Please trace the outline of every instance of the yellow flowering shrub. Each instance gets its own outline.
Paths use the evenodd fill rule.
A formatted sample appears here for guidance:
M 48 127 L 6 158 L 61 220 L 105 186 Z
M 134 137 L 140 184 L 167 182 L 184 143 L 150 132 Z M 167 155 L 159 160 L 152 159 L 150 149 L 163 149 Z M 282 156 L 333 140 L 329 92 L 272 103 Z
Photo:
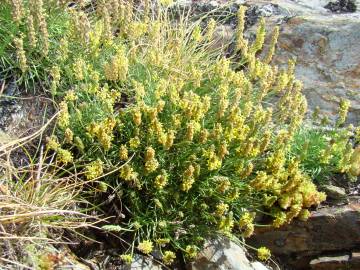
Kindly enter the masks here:
M 273 31 L 270 47 L 264 59 L 257 56 L 262 49 L 266 34 L 265 20 L 261 19 L 255 42 L 250 42 L 244 37 L 245 7 L 239 7 L 235 54 L 225 58 L 225 50 L 212 47 L 217 22 L 211 18 L 204 28 L 200 20 L 195 22 L 185 18 L 173 21 L 169 19 L 171 1 L 162 1 L 154 15 L 145 4 L 144 11 L 136 11 L 130 2 L 116 1 L 99 1 L 96 12 L 87 14 L 80 6 L 63 11 L 71 15 L 65 33 L 57 43 L 57 47 L 44 44 L 53 60 L 49 73 L 49 89 L 61 96 L 56 135 L 48 139 L 48 148 L 57 153 L 57 162 L 69 166 L 69 171 L 77 169 L 86 181 L 96 181 L 101 178 L 101 188 L 104 192 L 114 190 L 119 197 L 124 218 L 118 221 L 119 234 L 130 234 L 134 241 L 121 257 L 124 262 L 131 263 L 135 246 L 140 253 L 149 254 L 156 248 L 160 248 L 165 263 L 170 264 L 176 259 L 173 251 L 182 250 L 188 259 L 193 259 L 205 238 L 216 233 L 249 237 L 254 231 L 257 212 L 266 213 L 274 227 L 279 227 L 298 217 L 304 221 L 309 215 L 308 208 L 318 204 L 325 199 L 325 195 L 319 192 L 304 168 L 302 155 L 294 150 L 293 142 L 302 126 L 307 107 L 306 100 L 302 93 L 302 83 L 295 79 L 294 72 L 295 61 L 290 60 L 287 68 L 279 69 L 271 64 L 279 32 L 278 27 Z M 28 65 L 18 36 L 15 44 L 21 72 L 26 72 Z M 343 100 L 338 125 L 344 124 L 349 104 Z M 259 258 L 266 260 L 271 255 L 265 248 L 259 248 Z M 17 23 L 22 15 L 14 10 L 14 19 Z M 348 156 L 342 161 L 345 167 L 352 157 Z M 102 203 L 95 195 L 94 204 Z M 29 33 L 31 44 L 36 39 Z M 333 138 L 342 134 L 334 133 Z M 335 148 L 344 146 L 330 145 Z M 324 161 L 328 152 L 324 152 Z M 45 33 L 39 38 L 44 39 Z

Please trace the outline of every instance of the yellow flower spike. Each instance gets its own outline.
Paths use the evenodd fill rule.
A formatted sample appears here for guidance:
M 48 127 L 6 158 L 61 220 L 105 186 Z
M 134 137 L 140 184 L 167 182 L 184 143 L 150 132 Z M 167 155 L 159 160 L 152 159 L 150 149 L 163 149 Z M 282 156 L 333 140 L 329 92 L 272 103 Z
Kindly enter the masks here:
M 27 71 L 28 68 L 27 61 L 25 53 L 23 46 L 23 38 L 21 37 L 17 38 L 14 38 L 14 42 L 16 49 L 16 53 L 19 64 L 20 69 L 23 73 Z
M 238 22 L 238 24 L 236 30 L 236 50 L 241 51 L 243 55 L 247 55 L 248 46 L 247 41 L 245 38 L 244 40 L 245 21 L 245 16 L 247 8 L 244 6 L 240 6 L 240 7 L 237 14 Z
M 219 158 L 214 154 L 215 155 L 210 156 L 210 158 L 208 160 L 208 170 L 211 171 L 217 170 L 221 168 L 222 164 L 222 160 Z
M 156 176 L 154 183 L 156 188 L 158 189 L 162 189 L 166 186 L 168 181 L 168 177 L 165 171 L 163 170 L 162 169 L 162 174 Z
M 73 64 L 73 73 L 76 79 L 76 80 L 81 81 L 85 79 L 84 71 L 86 64 L 84 60 L 80 58 L 77 58 Z
M 226 235 L 230 236 L 231 234 L 231 232 L 234 226 L 233 214 L 232 212 L 228 212 L 230 213 L 224 217 L 224 216 L 221 217 L 219 222 L 218 224 L 219 230 L 223 232 Z
M 140 242 L 137 247 L 137 249 L 141 252 L 145 254 L 150 254 L 152 252 L 153 248 L 153 244 L 152 242 L 148 240 L 143 240 L 145 241 Z
M 133 260 L 133 256 L 129 254 L 123 254 L 119 256 L 121 257 L 120 258 L 125 264 L 129 265 L 131 264 Z
M 173 130 L 169 130 L 166 136 L 164 147 L 165 150 L 169 150 L 173 145 L 175 137 L 175 131 Z
M 37 13 L 39 14 L 37 20 L 38 18 L 38 23 L 41 41 L 42 41 L 42 54 L 45 56 L 47 56 L 49 51 L 49 36 L 47 26 L 46 18 L 44 12 L 43 7 L 38 7 L 38 11 Z
M 67 127 L 69 125 L 70 121 L 70 117 L 67 104 L 65 101 L 61 101 L 59 105 L 60 111 L 58 118 L 58 123 L 59 127 L 63 129 Z
M 129 39 L 131 40 L 135 40 L 135 41 L 142 37 L 144 35 L 145 35 L 148 29 L 147 24 L 143 22 L 135 21 L 130 21 L 128 27 L 126 34 L 127 34 Z
M 217 140 L 220 140 L 223 134 L 223 128 L 221 123 L 216 123 L 214 128 L 213 130 L 212 137 Z
M 134 150 L 138 148 L 139 147 L 141 143 L 139 137 L 137 136 L 134 137 L 129 140 L 129 143 L 130 149 Z
M 194 169 L 193 165 L 189 165 L 188 167 L 183 174 L 181 188 L 181 190 L 186 192 L 190 190 L 191 189 L 192 185 L 195 181 L 194 177 L 195 167 Z
M 148 108 L 147 107 L 146 112 L 150 120 L 150 122 L 153 122 L 151 123 L 158 121 L 157 116 L 158 116 L 158 112 L 157 108 L 150 108 L 152 107 Z
M 282 71 L 278 76 L 277 81 L 276 79 L 277 83 L 276 90 L 278 92 L 282 92 L 288 84 L 290 80 L 288 74 L 286 72 Z
M 290 81 L 293 81 L 294 79 L 295 67 L 296 63 L 296 59 L 295 58 L 291 58 L 288 60 L 288 64 L 287 73 L 290 79 Z
M 169 265 L 171 265 L 174 261 L 176 258 L 176 256 L 174 252 L 170 251 L 165 251 L 162 259 L 164 262 L 164 264 Z
M 216 22 L 212 17 L 208 22 L 206 31 L 205 36 L 205 37 L 207 40 L 211 40 L 213 37 L 216 27 Z
M 98 160 L 92 162 L 88 165 L 85 168 L 85 175 L 88 180 L 92 180 L 97 178 L 101 176 L 103 173 L 103 163 L 102 161 L 98 159 Z
M 198 252 L 198 248 L 194 245 L 189 245 L 187 246 L 186 246 L 185 250 L 187 257 L 190 257 L 188 258 L 193 259 L 197 257 Z
M 141 117 L 141 115 L 142 117 L 141 112 L 139 108 L 137 108 L 133 110 L 133 121 L 136 126 L 140 126 L 142 121 Z
M 186 140 L 191 141 L 193 140 L 194 136 L 195 128 L 193 124 L 192 123 L 188 123 L 186 126 Z
M 222 142 L 220 146 L 218 152 L 218 157 L 219 155 L 220 159 L 224 159 L 225 156 L 229 154 L 229 152 L 227 148 L 227 144 L 226 142 Z
M 58 138 L 56 136 L 52 135 L 53 136 L 49 137 L 46 138 L 47 142 L 47 146 L 46 144 L 47 149 L 50 149 L 56 151 L 60 148 L 60 143 L 58 142 Z
M 217 114 L 217 118 L 222 118 L 224 115 L 229 105 L 229 103 L 228 99 L 224 98 L 221 98 L 219 102 L 219 109 Z
M 29 43 L 30 47 L 35 48 L 36 48 L 37 42 L 36 31 L 35 33 L 34 19 L 32 15 L 30 14 L 29 14 L 27 19 L 27 23 L 28 35 Z
M 253 223 L 255 217 L 254 213 L 251 213 L 247 211 L 243 213 L 240 218 L 238 222 L 238 224 L 241 229 L 247 227 L 248 225 Z
M 302 205 L 300 204 L 292 204 L 288 212 L 286 213 L 287 223 L 290 223 L 294 218 L 298 216 L 302 208 Z
M 145 155 L 145 162 L 150 161 L 148 160 L 154 159 L 155 155 L 155 150 L 151 147 L 147 147 Z
M 158 238 L 160 239 L 156 239 L 155 241 L 158 245 L 163 246 L 170 243 L 170 239 L 168 238 Z
M 67 143 L 72 143 L 73 139 L 73 133 L 71 129 L 70 128 L 66 128 L 65 133 L 64 131 L 65 141 Z
M 202 39 L 202 37 L 201 28 L 199 24 L 196 24 L 192 32 L 192 39 L 197 43 L 199 43 Z
M 215 215 L 220 216 L 220 217 L 224 215 L 229 209 L 229 205 L 225 203 L 221 202 L 222 203 L 217 204 L 215 212 Z
M 246 238 L 251 237 L 253 235 L 254 231 L 254 224 L 250 224 L 246 226 L 243 230 L 243 236 Z
M 277 210 L 274 215 L 274 219 L 272 224 L 274 228 L 278 228 L 285 224 L 287 221 L 287 217 L 285 213 L 279 210 Z
M 68 102 L 72 102 L 77 100 L 77 97 L 74 91 L 72 90 L 68 90 L 70 91 L 67 91 L 65 96 L 64 99 L 64 100 Z
M 272 183 L 272 177 L 271 175 L 267 175 L 267 173 L 263 171 L 258 171 L 256 177 L 250 182 L 250 186 L 259 191 L 264 190 L 266 190 Z
M 260 153 L 262 153 L 267 150 L 268 145 L 269 146 L 271 138 L 271 132 L 267 130 L 263 135 L 262 140 L 261 140 L 259 149 Z
M 217 182 L 218 183 L 217 188 L 217 190 L 221 193 L 225 193 L 230 188 L 231 184 L 228 178 L 229 177 L 220 176 L 216 176 L 218 177 L 214 177 L 215 182 Z
M 121 145 L 119 151 L 119 156 L 120 160 L 124 161 L 128 160 L 129 156 L 128 158 L 128 150 L 126 146 L 125 145 Z
M 65 165 L 67 165 L 69 163 L 73 162 L 73 156 L 71 152 L 67 150 L 59 148 L 57 150 L 57 160 L 61 163 Z
M 134 171 L 134 170 L 129 164 L 125 164 L 120 170 L 120 178 L 121 178 L 128 182 L 133 181 L 135 182 L 137 180 L 138 174 L 138 173 Z
M 159 100 L 156 108 L 158 113 L 162 112 L 165 106 L 166 102 L 163 100 Z
M 148 173 L 154 172 L 159 166 L 159 162 L 155 159 L 155 150 L 151 147 L 147 147 L 145 155 L 145 171 Z
M 20 24 L 24 15 L 24 11 L 23 2 L 22 0 L 13 0 L 8 2 L 12 3 L 11 4 L 12 10 L 11 12 L 13 21 L 17 23 L 15 24 Z
M 206 129 L 202 129 L 200 133 L 200 137 L 199 140 L 201 144 L 205 144 L 207 142 L 209 135 L 209 131 Z
M 155 91 L 155 98 L 158 100 L 166 94 L 168 85 L 167 81 L 163 79 L 162 78 L 159 82 Z
M 68 58 L 69 49 L 68 48 L 68 42 L 66 38 L 62 38 L 61 40 L 60 38 L 59 46 L 57 54 L 57 58 L 63 62 L 67 60 Z
M 111 23 L 111 19 L 108 8 L 107 9 L 106 5 L 103 5 L 102 9 L 103 25 L 104 33 L 103 31 L 104 37 L 104 39 L 108 42 L 112 40 L 112 36 Z
M 350 108 L 350 101 L 345 99 L 341 99 L 339 105 L 339 117 L 336 124 L 338 126 L 342 125 L 346 120 L 349 108 Z
M 271 258 L 271 253 L 269 249 L 265 247 L 261 247 L 257 249 L 257 256 L 260 260 L 265 261 L 266 261 Z
M 125 81 L 127 78 L 128 71 L 129 65 L 129 61 L 125 54 L 125 51 L 123 47 L 118 47 L 117 50 L 116 55 L 112 57 L 112 59 L 104 65 L 104 74 L 106 79 L 112 81 Z M 136 87 L 140 83 L 136 84 L 135 85 L 135 92 L 140 89 L 136 89 Z
M 360 126 L 358 127 L 356 127 L 354 134 L 356 142 L 359 143 L 360 143 Z

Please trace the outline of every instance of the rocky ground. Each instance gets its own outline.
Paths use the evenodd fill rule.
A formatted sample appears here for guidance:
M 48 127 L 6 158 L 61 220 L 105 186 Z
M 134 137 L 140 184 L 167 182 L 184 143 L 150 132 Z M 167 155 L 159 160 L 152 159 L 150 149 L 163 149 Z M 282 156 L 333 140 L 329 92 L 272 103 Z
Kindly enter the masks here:
M 224 14 L 223 24 L 218 26 L 217 33 L 219 37 L 218 47 L 233 41 L 236 24 L 236 12 L 239 5 L 244 4 L 248 6 L 247 33 L 250 37 L 254 35 L 259 17 L 266 16 L 268 29 L 280 25 L 280 35 L 277 54 L 274 60 L 274 64 L 285 65 L 289 57 L 295 57 L 297 61 L 296 72 L 297 78 L 304 82 L 304 89 L 311 111 L 320 106 L 323 114 L 334 119 L 340 99 L 345 97 L 351 101 L 349 122 L 359 126 L 360 117 L 360 1 L 341 0 L 332 2 L 325 0 L 239 0 L 232 4 L 225 1 L 195 1 L 179 0 L 177 4 L 185 8 L 190 8 L 197 14 L 211 11 L 218 16 Z M 250 262 L 246 251 L 235 243 L 225 239 L 210 240 L 195 262 L 186 266 L 179 266 L 180 269 L 262 270 L 271 269 L 360 269 L 360 197 L 356 186 L 343 188 L 341 184 L 324 186 L 324 190 L 329 196 L 328 204 L 313 211 L 310 220 L 306 223 L 298 221 L 278 229 L 258 229 L 248 243 L 254 246 L 267 246 L 272 250 L 278 264 L 265 265 L 255 261 Z M 0 79 L 0 122 L 0 145 L 30 133 L 43 125 L 51 106 L 45 97 L 20 97 L 13 82 L 6 84 Z M 78 269 L 167 269 L 154 261 L 139 255 L 131 267 L 121 266 L 109 251 L 99 251 L 100 255 L 91 254 L 83 259 L 78 259 Z

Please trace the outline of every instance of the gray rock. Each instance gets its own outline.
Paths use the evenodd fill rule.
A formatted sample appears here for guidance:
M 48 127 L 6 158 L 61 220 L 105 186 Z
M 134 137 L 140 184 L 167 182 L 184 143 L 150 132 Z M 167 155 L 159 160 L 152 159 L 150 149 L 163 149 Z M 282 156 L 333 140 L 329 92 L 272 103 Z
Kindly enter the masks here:
M 350 256 L 348 255 L 341 255 L 343 256 L 324 257 L 320 257 L 311 261 L 310 266 L 312 270 L 330 270 L 343 269 L 349 266 L 349 260 Z
M 188 265 L 187 270 L 201 270 L 205 269 L 210 270 L 269 270 L 259 262 L 252 263 L 248 260 L 246 256 L 246 252 L 244 248 L 225 238 L 220 238 L 208 241 L 196 260 Z
M 347 201 L 347 198 L 346 193 L 344 188 L 339 187 L 332 185 L 325 185 L 320 188 L 327 194 L 327 198 L 331 200 L 338 201 Z
M 254 270 L 268 270 L 270 269 L 261 263 L 259 262 L 252 262 L 251 265 L 252 266 Z
M 312 212 L 311 216 L 307 222 L 294 221 L 290 224 L 277 229 L 269 228 L 271 229 L 262 228 L 258 229 L 253 237 L 249 239 L 248 243 L 254 247 L 265 246 L 269 248 L 275 256 L 280 256 L 287 258 L 287 262 L 291 265 L 291 269 L 308 269 L 310 260 L 324 254 L 339 251 L 357 249 L 360 245 L 360 205 L 357 203 L 350 203 L 349 205 L 343 206 L 322 208 L 316 211 Z
M 342 97 L 351 101 L 348 122 L 355 124 L 360 123 L 360 30 L 360 0 L 356 0 L 357 11 L 352 13 L 334 13 L 324 7 L 331 1 L 327 0 L 247 0 L 244 4 L 248 6 L 247 17 L 247 24 L 248 28 L 246 36 L 253 37 L 257 26 L 258 18 L 262 16 L 266 17 L 267 27 L 270 31 L 276 25 L 280 25 L 280 35 L 276 55 L 272 63 L 285 67 L 289 58 L 297 58 L 296 77 L 304 82 L 304 93 L 307 97 L 310 111 L 319 106 L 324 116 L 336 121 L 339 102 Z M 197 5 L 209 6 L 209 1 L 196 1 Z M 227 1 L 218 0 L 219 5 L 226 4 Z M 234 18 L 236 10 L 229 16 Z M 228 23 L 233 26 L 233 21 Z
M 297 58 L 296 77 L 304 82 L 304 93 L 308 99 L 309 109 L 312 110 L 318 106 L 321 108 L 323 114 L 335 121 L 340 99 L 344 98 L 350 100 L 351 104 L 349 112 L 348 122 L 357 124 L 360 120 L 360 30 L 360 10 L 354 13 L 335 14 L 323 7 L 330 1 L 320 0 L 311 1 L 303 0 L 294 1 L 286 0 L 274 0 L 265 2 L 259 1 L 248 1 L 246 4 L 264 9 L 271 4 L 277 6 L 277 12 L 272 14 L 267 20 L 269 29 L 280 23 L 280 35 L 276 55 L 272 63 L 284 66 L 290 57 Z M 256 25 L 249 30 L 255 32 Z

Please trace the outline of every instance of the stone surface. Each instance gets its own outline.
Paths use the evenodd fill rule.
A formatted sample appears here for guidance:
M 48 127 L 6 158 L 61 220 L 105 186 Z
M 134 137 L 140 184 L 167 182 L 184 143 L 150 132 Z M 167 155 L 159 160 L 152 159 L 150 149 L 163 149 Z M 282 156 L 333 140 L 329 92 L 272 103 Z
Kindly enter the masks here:
M 268 26 L 269 30 L 276 25 L 280 25 L 280 34 L 276 56 L 272 62 L 281 66 L 286 64 L 289 58 L 297 58 L 296 77 L 304 82 L 304 93 L 307 97 L 310 110 L 318 106 L 322 109 L 323 114 L 334 120 L 337 112 L 340 98 L 350 99 L 351 105 L 349 116 L 349 122 L 360 123 L 360 30 L 360 9 L 353 13 L 346 13 L 336 14 L 325 8 L 329 1 L 321 0 L 310 1 L 304 0 L 293 1 L 289 0 L 256 1 L 247 1 L 247 5 L 262 7 L 271 4 L 277 7 L 278 12 L 267 17 Z M 256 25 L 249 30 L 254 33 Z M 359 0 L 356 5 L 360 6 Z
M 268 270 L 270 269 L 263 264 L 259 262 L 252 262 L 251 265 L 254 270 Z
M 304 92 L 307 97 L 310 111 L 319 106 L 323 115 L 335 121 L 340 99 L 345 98 L 350 100 L 351 104 L 348 121 L 354 124 L 360 123 L 360 30 L 360 0 L 350 0 L 357 8 L 356 12 L 334 12 L 325 6 L 329 5 L 330 0 L 246 0 L 248 1 L 237 1 L 248 6 L 247 17 L 247 35 L 252 39 L 256 30 L 258 20 L 260 16 L 266 17 L 267 27 L 270 31 L 276 25 L 280 25 L 280 35 L 276 57 L 272 62 L 281 66 L 286 65 L 289 58 L 297 58 L 296 77 L 304 82 Z M 234 28 L 236 24 L 236 10 L 240 4 L 233 4 L 229 6 L 229 1 L 218 0 L 218 4 L 223 4 L 227 16 L 226 23 Z M 213 1 L 192 1 L 198 10 L 210 11 L 214 9 L 219 9 L 219 5 L 215 5 Z M 340 2 L 349 0 L 334 0 L 334 7 L 345 5 L 342 9 L 346 8 L 348 4 Z
M 305 267 L 312 259 L 327 253 L 346 250 L 351 250 L 360 247 L 360 203 L 353 202 L 348 205 L 339 207 L 329 207 L 320 209 L 316 211 L 312 212 L 311 216 L 307 222 L 295 221 L 292 223 L 275 230 L 262 228 L 258 229 L 253 237 L 249 239 L 248 243 L 256 247 L 265 246 L 269 248 L 273 254 L 287 259 L 292 265 L 293 269 L 309 269 Z
M 326 193 L 328 199 L 335 201 L 347 201 L 347 197 L 345 189 L 343 188 L 332 185 L 325 185 L 320 188 Z
M 315 259 L 310 262 L 310 266 L 312 270 L 333 270 L 344 269 L 348 268 L 349 264 L 349 260 L 350 256 L 348 255 L 344 255 L 342 256 L 326 257 L 322 257 Z
M 203 269 L 211 270 L 267 270 L 269 269 L 259 262 L 249 263 L 251 262 L 247 259 L 245 250 L 240 246 L 236 244 L 228 239 L 223 238 L 219 238 L 215 240 L 208 241 L 196 260 L 188 265 L 187 270 L 205 270 Z

